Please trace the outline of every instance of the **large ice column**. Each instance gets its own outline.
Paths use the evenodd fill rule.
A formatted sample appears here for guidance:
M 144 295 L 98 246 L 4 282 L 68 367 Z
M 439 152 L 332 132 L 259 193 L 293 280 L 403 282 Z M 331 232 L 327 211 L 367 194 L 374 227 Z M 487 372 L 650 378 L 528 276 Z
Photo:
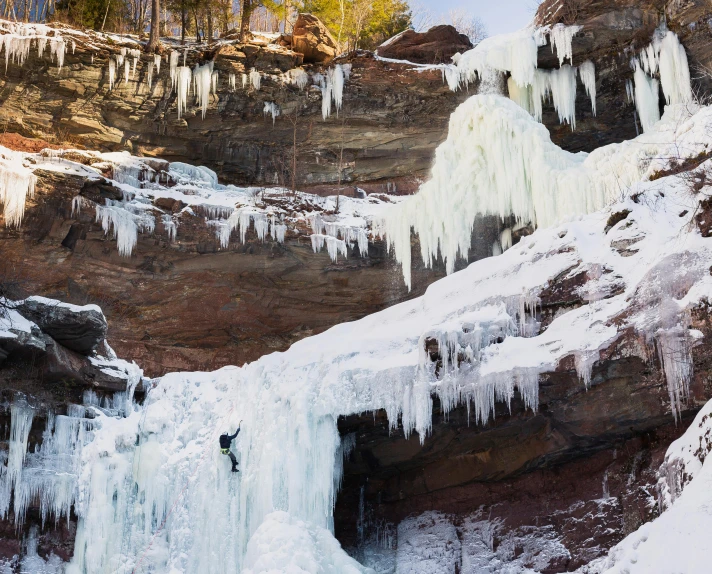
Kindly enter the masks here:
M 456 258 L 466 255 L 470 245 L 473 225 L 477 214 L 507 217 L 513 214 L 521 221 L 546 226 L 569 216 L 586 213 L 604 206 L 610 196 L 605 186 L 594 184 L 583 164 L 587 154 L 572 154 L 562 150 L 551 142 L 548 131 L 521 108 L 508 99 L 495 96 L 473 96 L 458 108 L 451 117 L 448 138 L 437 150 L 430 180 L 422 185 L 418 193 L 390 209 L 384 221 L 387 239 L 403 269 L 406 284 L 411 285 L 410 270 L 411 228 L 419 237 L 423 261 L 430 266 L 439 253 L 444 259 L 448 273 L 453 272 Z

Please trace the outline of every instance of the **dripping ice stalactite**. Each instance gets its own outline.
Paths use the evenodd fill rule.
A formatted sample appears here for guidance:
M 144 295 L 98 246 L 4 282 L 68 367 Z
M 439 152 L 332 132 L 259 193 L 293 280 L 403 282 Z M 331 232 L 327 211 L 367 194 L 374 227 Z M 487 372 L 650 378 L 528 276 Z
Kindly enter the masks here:
M 311 241 L 312 248 L 315 253 L 320 252 L 325 245 L 332 261 L 336 262 L 340 253 L 344 257 L 348 256 L 348 247 L 352 248 L 357 245 L 361 256 L 364 257 L 368 256 L 368 233 L 365 228 L 346 225 L 341 223 L 325 221 L 321 215 L 317 214 L 309 218 L 310 226 L 312 230 Z
M 125 85 L 127 85 L 129 80 L 130 70 L 130 62 L 126 57 L 124 60 L 124 81 Z
M 241 76 L 242 88 L 245 89 L 246 89 L 249 81 L 249 78 L 247 74 L 243 73 Z
M 344 71 L 342 65 L 337 64 L 328 70 L 325 77 L 318 73 L 314 77 L 314 82 L 320 86 L 322 97 L 322 114 L 324 121 L 330 117 L 332 110 L 332 101 L 337 110 L 337 115 L 343 104 L 343 93 L 345 78 Z
M 635 104 L 641 126 L 644 132 L 648 131 L 660 120 L 659 105 L 659 85 L 657 79 L 649 77 L 636 62 L 634 77 L 635 89 L 634 87 Z
M 188 98 L 188 94 L 191 82 L 191 71 L 189 67 L 183 66 L 176 69 L 176 74 L 177 110 L 178 118 L 180 118 L 182 113 L 186 112 Z
M 155 67 L 157 76 L 159 73 L 160 75 L 161 58 L 160 54 L 154 54 L 153 59 L 153 63 Z
M 232 90 L 236 90 L 236 77 L 235 73 L 230 72 L 229 75 L 228 79 L 229 85 Z
M 217 95 L 217 86 L 218 84 L 219 74 L 217 71 L 213 71 L 211 75 L 211 91 L 213 95 Z
M 692 343 L 688 329 L 680 326 L 667 329 L 660 329 L 655 337 L 655 344 L 667 384 L 672 412 L 676 422 L 679 418 L 683 407 L 689 396 L 689 387 L 693 372 L 693 360 L 691 355 Z
M 3 207 L 3 215 L 6 227 L 19 227 L 23 219 L 27 197 L 33 198 L 35 189 L 36 177 L 31 170 L 23 166 L 21 154 L 0 147 L 0 203 Z
M 591 101 L 592 111 L 593 116 L 596 116 L 596 84 L 595 65 L 590 61 L 586 61 L 578 67 L 579 76 Z
M 276 119 L 280 114 L 280 109 L 278 105 L 274 102 L 265 102 L 263 112 L 264 116 L 271 115 L 273 122 L 273 126 Z
M 572 51 L 573 38 L 582 28 L 582 26 L 572 25 L 574 26 L 567 26 L 563 24 L 556 24 L 551 29 L 549 34 L 552 52 L 556 52 L 559 60 L 560 67 L 563 66 L 564 60 L 568 59 L 570 64 L 573 64 L 573 49 Z
M 172 90 L 176 89 L 178 80 L 178 71 L 179 53 L 173 49 L 170 53 L 170 59 L 169 63 L 171 83 L 171 88 Z
M 666 104 L 685 104 L 693 101 L 688 62 L 685 50 L 675 33 L 666 29 L 663 24 L 654 34 L 652 42 L 631 61 L 634 71 L 634 97 L 637 111 L 643 131 L 648 131 L 660 119 L 659 106 L 659 88 L 662 88 Z M 627 97 L 630 88 L 626 83 Z M 654 78 L 657 73 L 659 80 Z
M 252 86 L 255 90 L 259 91 L 261 86 L 261 73 L 253 68 L 250 72 L 249 77 L 249 81 Z M 243 85 L 244 87 L 244 80 Z
M 133 213 L 128 210 L 128 205 L 115 205 L 108 199 L 106 206 L 96 206 L 96 221 L 102 223 L 102 228 L 107 235 L 113 228 L 113 236 L 116 240 L 119 254 L 127 257 L 131 255 L 136 245 L 139 231 L 153 232 L 155 225 L 155 220 L 152 215 L 145 213 Z
M 229 246 L 230 238 L 233 231 L 238 230 L 241 243 L 245 244 L 248 231 L 252 225 L 257 236 L 260 241 L 264 241 L 267 235 L 271 235 L 273 239 L 279 243 L 283 243 L 285 238 L 286 229 L 286 225 L 278 223 L 274 217 L 270 221 L 265 213 L 257 210 L 251 207 L 241 207 L 233 210 L 227 220 L 222 219 L 211 223 L 217 227 L 216 235 L 220 242 L 222 248 L 225 249 Z
M 116 76 L 116 61 L 110 57 L 109 60 L 109 89 L 112 90 L 115 82 Z
M 194 90 L 196 97 L 196 103 L 200 106 L 203 120 L 207 112 L 207 111 L 211 89 L 213 68 L 213 63 L 210 62 L 201 66 L 196 65 L 193 74 Z
M 32 43 L 36 43 L 39 57 L 43 55 L 46 45 L 50 43 L 51 59 L 56 59 L 59 70 L 63 67 L 66 48 L 66 42 L 57 31 L 45 25 L 2 21 L 0 25 L 0 50 L 5 49 L 5 57 L 6 71 L 10 61 L 22 66 L 28 57 Z M 74 39 L 71 43 L 74 47 Z
M 288 71 L 287 75 L 290 83 L 296 86 L 301 90 L 302 90 L 308 85 L 309 81 L 309 75 L 301 68 L 296 68 Z

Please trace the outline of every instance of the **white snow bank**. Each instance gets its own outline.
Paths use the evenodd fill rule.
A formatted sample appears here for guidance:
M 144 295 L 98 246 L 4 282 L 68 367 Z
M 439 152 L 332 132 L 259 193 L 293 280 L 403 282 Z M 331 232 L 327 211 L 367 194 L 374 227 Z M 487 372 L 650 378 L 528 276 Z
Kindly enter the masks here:
M 665 483 L 664 498 L 669 507 L 655 520 L 645 524 L 628 536 L 610 551 L 608 556 L 593 563 L 585 572 L 592 574 L 667 574 L 671 573 L 704 574 L 710 572 L 710 533 L 712 529 L 712 457 L 708 456 L 712 445 L 712 400 L 699 413 L 686 433 L 671 445 L 667 452 L 665 462 L 661 468 L 661 481 Z M 672 480 L 669 473 L 690 473 L 680 482 L 681 474 Z
M 328 530 L 291 518 L 287 512 L 278 511 L 267 515 L 248 543 L 242 574 L 321 574 L 325 573 L 354 574 L 368 573 L 373 571 L 358 564 L 354 559 L 347 555 L 333 536 Z

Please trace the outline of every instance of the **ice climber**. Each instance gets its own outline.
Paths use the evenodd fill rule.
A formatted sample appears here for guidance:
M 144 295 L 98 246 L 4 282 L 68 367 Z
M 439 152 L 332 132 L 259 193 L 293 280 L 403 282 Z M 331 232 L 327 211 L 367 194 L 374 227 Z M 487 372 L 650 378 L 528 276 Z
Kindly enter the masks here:
M 238 463 L 237 462 L 235 454 L 230 450 L 231 442 L 236 438 L 240 431 L 240 425 L 233 435 L 223 434 L 219 437 L 219 441 L 222 454 L 229 456 L 232 462 L 232 472 L 240 472 L 237 468 Z

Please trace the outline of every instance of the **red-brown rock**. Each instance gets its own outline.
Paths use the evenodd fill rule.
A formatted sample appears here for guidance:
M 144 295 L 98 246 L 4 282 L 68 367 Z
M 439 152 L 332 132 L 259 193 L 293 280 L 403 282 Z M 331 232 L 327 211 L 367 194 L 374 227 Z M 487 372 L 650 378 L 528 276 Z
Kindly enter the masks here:
M 377 49 L 377 54 L 382 57 L 408 61 L 425 64 L 449 63 L 455 53 L 461 53 L 472 48 L 472 44 L 467 36 L 460 33 L 451 25 L 438 25 L 423 33 L 419 33 L 412 30 L 407 30 L 392 38 Z

